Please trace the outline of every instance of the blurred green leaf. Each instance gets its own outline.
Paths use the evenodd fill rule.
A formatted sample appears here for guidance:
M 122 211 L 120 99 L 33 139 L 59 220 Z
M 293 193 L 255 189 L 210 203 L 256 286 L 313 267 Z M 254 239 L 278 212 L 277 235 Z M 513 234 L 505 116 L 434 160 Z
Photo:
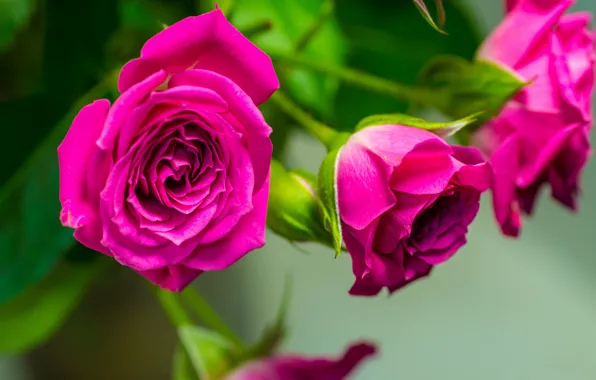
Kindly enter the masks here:
M 465 142 L 469 133 L 474 130 L 474 126 L 480 126 L 499 112 L 504 105 L 528 83 L 522 80 L 509 71 L 491 62 L 479 60 L 471 61 L 455 56 L 439 56 L 424 68 L 419 80 L 420 84 L 436 93 L 433 106 L 447 116 L 455 118 L 461 118 L 474 113 L 481 113 L 471 128 L 467 129 L 457 136 Z
M 206 329 L 190 325 L 186 325 L 178 328 L 178 335 L 183 346 L 187 353 L 195 371 L 199 378 L 207 380 L 212 379 L 218 379 L 232 368 L 239 357 L 234 344 L 216 333 Z
M 35 8 L 35 0 L 0 0 L 0 51 L 4 50 L 7 47 L 13 42 L 15 35 L 28 21 Z
M 58 200 L 59 186 L 59 176 L 56 150 L 75 116 L 82 107 L 95 99 L 104 97 L 113 86 L 114 78 L 110 75 L 75 103 L 69 113 L 57 123 L 52 131 L 38 146 L 32 155 L 20 166 L 18 170 L 0 189 L 0 304 L 16 295 L 31 284 L 43 278 L 68 251 L 74 243 L 71 229 L 63 227 L 59 220 L 60 205 Z
M 448 18 L 446 26 L 447 36 L 438 33 L 427 25 L 410 1 L 394 1 L 388 2 L 381 0 L 362 1 L 358 0 L 344 0 L 337 3 L 336 14 L 344 32 L 351 40 L 351 51 L 347 66 L 405 84 L 415 84 L 420 70 L 425 64 L 438 54 L 453 54 L 471 59 L 480 41 L 476 28 L 461 1 L 452 0 L 444 3 Z M 338 119 L 337 124 L 344 130 L 351 130 L 359 120 L 371 114 L 406 112 L 408 105 L 383 95 L 373 94 L 346 84 L 342 84 L 338 93 L 335 107 Z
M 53 0 L 47 2 L 46 6 L 44 64 L 44 84 L 46 89 L 51 91 L 67 107 L 100 79 L 108 70 L 106 63 L 106 44 L 110 37 L 117 29 L 119 25 L 118 0 L 87 1 L 83 4 L 78 0 Z
M 172 380 L 199 380 L 199 378 L 195 372 L 187 353 L 182 345 L 178 345 L 175 350 L 173 361 Z
M 323 4 L 323 0 L 236 0 L 232 21 L 240 30 L 261 21 L 271 21 L 272 25 L 271 31 L 259 34 L 253 41 L 265 51 L 270 50 L 285 52 L 291 52 L 297 45 L 299 41 L 317 20 Z M 334 99 L 339 83 L 337 79 L 308 71 L 304 69 L 288 69 L 287 84 L 289 93 L 300 103 L 327 117 L 331 116 L 333 109 Z M 346 42 L 341 33 L 334 17 L 329 17 L 304 49 L 303 54 L 315 59 L 337 65 L 343 64 L 346 51 Z
M 65 264 L 61 266 L 40 282 L 30 287 L 16 298 L 0 306 L 0 353 L 13 353 L 22 352 L 41 344 L 60 328 L 64 320 L 76 306 L 91 282 L 103 266 L 104 261 L 96 261 L 87 265 L 71 265 Z

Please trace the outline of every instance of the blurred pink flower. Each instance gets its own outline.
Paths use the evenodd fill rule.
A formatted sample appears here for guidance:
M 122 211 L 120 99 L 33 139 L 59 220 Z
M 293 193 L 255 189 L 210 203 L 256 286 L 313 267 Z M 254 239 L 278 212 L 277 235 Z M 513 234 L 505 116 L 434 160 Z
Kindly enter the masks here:
M 576 198 L 580 189 L 579 178 L 591 150 L 588 138 L 592 122 L 592 99 L 594 79 L 594 33 L 587 28 L 592 15 L 585 13 L 563 14 L 573 4 L 573 0 L 509 0 L 506 4 L 508 13 L 502 22 L 485 41 L 479 51 L 477 58 L 494 62 L 515 73 L 524 80 L 533 82 L 506 105 L 502 113 L 477 131 L 472 138 L 472 143 L 490 158 L 495 174 L 493 190 L 493 201 L 496 218 L 504 234 L 511 236 L 518 236 L 522 224 L 521 213 L 531 214 L 540 188 L 545 184 L 549 184 L 554 198 L 570 209 L 576 209 Z
M 248 363 L 240 368 L 223 380 L 340 380 L 348 378 L 348 375 L 365 359 L 375 354 L 376 348 L 372 345 L 368 343 L 359 343 L 351 346 L 340 358 L 334 359 L 317 357 L 313 358 L 291 355 L 282 355 L 263 359 Z

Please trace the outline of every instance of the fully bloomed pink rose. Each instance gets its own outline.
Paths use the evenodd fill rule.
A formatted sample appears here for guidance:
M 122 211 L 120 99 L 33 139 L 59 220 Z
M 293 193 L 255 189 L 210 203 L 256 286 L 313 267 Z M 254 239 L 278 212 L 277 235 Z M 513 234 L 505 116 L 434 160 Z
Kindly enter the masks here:
M 265 244 L 265 228 L 272 144 L 269 137 L 271 130 L 257 108 L 279 87 L 271 60 L 231 25 L 218 9 L 200 16 L 187 18 L 167 28 L 146 42 L 140 57 L 128 63 L 120 72 L 119 87 L 122 94 L 111 106 L 108 100 L 99 100 L 81 109 L 59 149 L 61 218 L 64 225 L 75 228 L 74 237 L 88 247 L 110 256 L 166 289 L 181 290 L 202 272 L 225 269 L 250 251 Z
M 359 343 L 351 346 L 339 359 L 321 358 L 308 358 L 300 356 L 290 355 L 282 355 L 251 362 L 241 367 L 223 380 L 340 380 L 348 378 L 348 375 L 366 358 L 375 354 L 376 350 L 374 346 L 368 343 Z
M 400 125 L 382 125 L 364 129 L 351 136 L 347 143 L 340 150 L 337 165 L 337 197 L 343 237 L 346 247 L 352 258 L 353 269 L 356 279 L 350 293 L 354 295 L 376 295 L 384 286 L 392 292 L 419 278 L 429 274 L 433 266 L 445 262 L 465 244 L 468 227 L 478 213 L 480 194 L 491 186 L 491 168 L 482 158 L 476 148 L 451 146 L 434 134 L 424 130 Z
M 521 214 L 531 214 L 540 188 L 545 184 L 549 184 L 554 198 L 570 209 L 576 209 L 576 198 L 580 190 L 579 177 L 590 153 L 589 132 L 592 122 L 592 99 L 594 79 L 594 33 L 588 29 L 591 16 L 585 13 L 563 14 L 573 4 L 573 0 L 508 0 L 506 6 L 508 13 L 503 21 L 482 45 L 478 55 L 480 59 L 492 61 L 515 73 L 524 80 L 532 82 L 504 107 L 503 112 L 476 132 L 471 141 L 491 160 L 495 173 L 493 200 L 496 218 L 504 234 L 518 237 L 522 223 Z

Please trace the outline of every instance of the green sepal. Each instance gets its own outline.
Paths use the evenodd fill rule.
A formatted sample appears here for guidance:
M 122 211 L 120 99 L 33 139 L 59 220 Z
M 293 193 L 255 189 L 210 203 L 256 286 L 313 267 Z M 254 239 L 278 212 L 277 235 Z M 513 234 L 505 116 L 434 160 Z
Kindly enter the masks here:
M 292 242 L 317 242 L 327 245 L 332 246 L 331 236 L 325 228 L 323 222 L 323 214 L 320 208 L 316 191 L 316 176 L 306 170 L 298 169 L 287 171 L 279 161 L 273 160 L 271 166 L 269 205 L 267 217 L 267 224 L 269 229 Z
M 342 238 L 341 223 L 337 201 L 337 163 L 343 146 L 350 136 L 348 133 L 340 133 L 336 139 L 330 147 L 329 152 L 323 161 L 320 167 L 317 179 L 317 191 L 321 208 L 323 212 L 325 228 L 331 233 L 333 247 L 338 258 L 341 253 L 342 247 Z
M 414 127 L 430 131 L 443 138 L 447 138 L 457 133 L 465 127 L 475 123 L 484 112 L 481 111 L 458 120 L 446 122 L 430 122 L 423 119 L 404 114 L 394 113 L 396 114 L 384 114 L 372 115 L 361 120 L 356 127 L 356 132 L 367 127 L 382 125 L 390 125 L 394 124 Z

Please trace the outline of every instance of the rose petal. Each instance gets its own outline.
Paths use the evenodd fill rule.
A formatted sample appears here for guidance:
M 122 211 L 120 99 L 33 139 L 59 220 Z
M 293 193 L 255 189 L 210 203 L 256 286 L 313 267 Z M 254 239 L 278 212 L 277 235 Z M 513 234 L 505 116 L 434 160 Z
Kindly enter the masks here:
M 102 99 L 84 107 L 75 118 L 63 141 L 58 148 L 58 158 L 60 173 L 60 190 L 59 197 L 62 207 L 60 218 L 63 224 L 72 228 L 83 227 L 86 223 L 86 219 L 95 214 L 95 205 L 89 203 L 87 191 L 87 184 L 86 177 L 91 164 L 93 155 L 97 153 L 98 149 L 96 142 L 102 131 L 110 108 L 110 101 Z
M 202 273 L 202 271 L 190 268 L 180 264 L 176 264 L 163 268 L 147 271 L 139 271 L 137 272 L 153 283 L 165 289 L 175 292 L 179 292 L 185 288 Z
M 485 39 L 478 52 L 478 58 L 499 62 L 514 69 L 525 56 L 534 54 L 533 49 L 540 48 L 540 42 L 544 41 L 553 28 L 558 22 L 562 15 L 572 4 L 574 0 L 519 0 L 518 4 L 507 15 L 501 24 Z
M 196 68 L 208 70 L 218 73 L 239 85 L 253 100 L 258 105 L 266 101 L 279 86 L 278 80 L 270 58 L 231 25 L 219 8 L 201 15 L 186 18 L 170 26 L 147 41 L 141 50 L 141 60 L 148 61 L 150 64 L 133 64 L 143 68 L 143 73 L 150 72 L 155 65 L 165 69 L 172 74 L 191 68 Z M 139 73 L 131 69 L 123 72 L 119 82 L 121 91 L 126 90 L 126 86 L 139 81 Z
M 265 184 L 253 198 L 253 208 L 251 212 L 242 217 L 236 226 L 226 237 L 207 245 L 200 245 L 194 252 L 184 259 L 183 264 L 189 267 L 202 270 L 223 270 L 231 265 L 251 251 L 261 247 L 265 244 L 265 230 L 269 188 L 269 178 L 267 178 Z
M 229 79 L 216 73 L 203 70 L 189 70 L 175 75 L 170 82 L 170 86 L 174 87 L 184 85 L 204 86 L 218 93 L 228 104 L 230 112 L 221 116 L 242 134 L 251 157 L 255 175 L 255 183 L 254 188 L 255 192 L 259 190 L 268 174 L 272 153 L 272 144 L 270 139 L 271 129 L 263 118 L 262 114 L 241 88 Z
M 395 204 L 395 197 L 388 186 L 391 169 L 381 158 L 351 137 L 348 142 L 343 146 L 339 152 L 336 171 L 337 175 L 337 193 L 340 218 L 346 224 L 356 229 L 363 229 Z M 361 202 L 366 199 L 365 205 Z

